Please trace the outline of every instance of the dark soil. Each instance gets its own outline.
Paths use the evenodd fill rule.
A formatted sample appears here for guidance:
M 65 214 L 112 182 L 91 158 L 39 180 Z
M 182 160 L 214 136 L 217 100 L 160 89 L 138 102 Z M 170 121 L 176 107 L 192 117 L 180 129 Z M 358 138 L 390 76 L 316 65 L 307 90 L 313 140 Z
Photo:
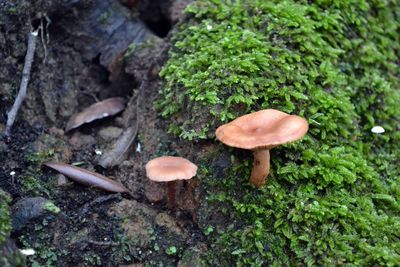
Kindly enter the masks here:
M 41 28 L 26 98 L 12 129 L 12 135 L 0 139 L 0 187 L 11 196 L 13 204 L 24 198 L 41 196 L 53 202 L 61 211 L 57 213 L 47 212 L 27 223 L 21 230 L 12 232 L 12 238 L 19 248 L 34 248 L 36 252 L 28 261 L 41 266 L 117 266 L 121 264 L 146 264 L 152 266 L 194 266 L 206 248 L 206 239 L 198 225 L 201 218 L 198 212 L 202 192 L 196 179 L 179 185 L 177 207 L 173 210 L 167 210 L 164 186 L 150 183 L 145 176 L 144 165 L 149 159 L 165 154 L 182 156 L 195 161 L 202 153 L 198 146 L 178 141 L 166 133 L 166 125 L 152 107 L 162 82 L 158 79 L 158 71 L 167 58 L 168 42 L 169 35 L 180 18 L 181 11 L 189 1 L 114 1 L 110 0 L 32 1 L 0 1 L 0 131 L 4 130 L 8 112 L 18 91 L 26 51 L 27 37 L 32 28 Z M 68 181 L 65 185 L 65 178 L 41 164 L 49 160 L 72 164 L 115 178 L 124 184 L 133 194 L 114 194 Z M 128 103 L 124 112 L 116 116 L 93 122 L 67 133 L 63 131 L 69 117 L 98 101 L 115 96 L 124 97 Z M 137 135 L 127 154 L 111 167 L 105 168 L 98 165 L 100 155 L 110 150 L 120 134 L 138 124 Z

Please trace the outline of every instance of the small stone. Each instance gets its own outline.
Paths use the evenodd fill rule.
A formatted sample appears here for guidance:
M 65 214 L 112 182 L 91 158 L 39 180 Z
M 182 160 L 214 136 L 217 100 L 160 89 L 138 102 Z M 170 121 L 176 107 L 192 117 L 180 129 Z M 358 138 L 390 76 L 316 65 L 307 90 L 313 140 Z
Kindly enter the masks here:
M 40 217 L 46 214 L 49 210 L 47 208 L 49 203 L 53 203 L 48 200 L 42 197 L 34 197 L 30 198 L 24 198 L 20 200 L 11 207 L 11 215 L 13 230 L 18 231 L 25 227 L 26 224 L 32 220 Z
M 144 192 L 146 197 L 150 202 L 154 203 L 158 203 L 162 201 L 165 198 L 166 194 L 166 185 L 150 181 L 148 181 L 145 186 L 145 190 Z
M 98 133 L 98 134 L 102 139 L 106 141 L 110 141 L 117 138 L 121 134 L 123 130 L 120 128 L 111 126 L 101 129 Z
M 95 144 L 96 142 L 95 138 L 90 135 L 87 135 L 77 132 L 73 134 L 73 136 L 69 139 L 69 143 L 75 148 L 79 148 L 89 146 Z
M 68 183 L 68 179 L 62 174 L 58 174 L 56 177 L 57 181 L 57 185 L 61 187 L 67 185 Z

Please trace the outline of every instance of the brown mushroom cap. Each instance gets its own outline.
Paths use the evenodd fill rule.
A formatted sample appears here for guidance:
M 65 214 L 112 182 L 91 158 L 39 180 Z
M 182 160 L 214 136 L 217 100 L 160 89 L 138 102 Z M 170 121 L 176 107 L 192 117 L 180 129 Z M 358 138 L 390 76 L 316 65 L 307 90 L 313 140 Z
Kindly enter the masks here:
M 197 166 L 188 160 L 180 157 L 166 156 L 156 158 L 148 162 L 145 166 L 146 170 L 147 177 L 151 180 L 159 182 L 165 182 L 177 180 L 189 179 L 196 175 L 197 170 Z
M 223 143 L 232 147 L 255 150 L 253 149 L 264 148 L 270 149 L 276 146 L 292 142 L 301 138 L 305 135 L 308 130 L 308 124 L 305 119 L 295 115 L 291 115 L 274 109 L 267 109 L 242 116 L 226 124 L 219 127 L 216 131 L 216 137 Z

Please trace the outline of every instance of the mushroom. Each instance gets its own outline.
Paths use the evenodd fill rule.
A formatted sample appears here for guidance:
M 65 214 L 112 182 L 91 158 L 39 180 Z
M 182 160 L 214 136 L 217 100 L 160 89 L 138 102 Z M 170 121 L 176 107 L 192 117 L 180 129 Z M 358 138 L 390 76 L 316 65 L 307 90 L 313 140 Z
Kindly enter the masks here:
M 308 132 L 308 124 L 305 119 L 295 115 L 291 115 L 274 109 L 266 109 L 239 117 L 232 121 L 219 127 L 216 131 L 216 137 L 223 143 L 229 146 L 239 148 L 252 150 L 254 155 L 253 167 L 250 179 L 250 183 L 260 188 L 265 182 L 270 170 L 270 149 L 282 144 L 289 143 L 302 138 Z
M 166 156 L 162 156 L 154 159 L 148 162 L 145 167 L 147 176 L 150 180 L 158 182 L 167 182 L 168 188 L 168 206 L 171 210 L 175 206 L 176 184 L 176 180 L 186 180 L 191 178 L 195 176 L 197 171 L 197 166 L 188 160 L 181 157 Z

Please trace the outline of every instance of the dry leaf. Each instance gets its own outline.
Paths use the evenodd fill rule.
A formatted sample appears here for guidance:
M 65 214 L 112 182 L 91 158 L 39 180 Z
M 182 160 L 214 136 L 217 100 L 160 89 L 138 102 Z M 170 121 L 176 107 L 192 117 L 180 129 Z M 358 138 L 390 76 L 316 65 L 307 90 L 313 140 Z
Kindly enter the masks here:
M 55 163 L 49 162 L 51 163 L 45 163 L 46 166 L 51 168 L 63 174 L 73 180 L 79 183 L 86 185 L 93 186 L 112 192 L 129 192 L 129 190 L 120 183 L 100 174 L 93 172 L 77 167 L 62 163 Z
M 110 98 L 100 102 L 94 104 L 86 108 L 82 111 L 72 116 L 68 122 L 64 132 L 67 132 L 80 126 L 86 123 L 92 122 L 92 121 L 114 115 L 124 110 L 125 106 L 125 100 L 120 97 L 113 97 L 115 98 Z

